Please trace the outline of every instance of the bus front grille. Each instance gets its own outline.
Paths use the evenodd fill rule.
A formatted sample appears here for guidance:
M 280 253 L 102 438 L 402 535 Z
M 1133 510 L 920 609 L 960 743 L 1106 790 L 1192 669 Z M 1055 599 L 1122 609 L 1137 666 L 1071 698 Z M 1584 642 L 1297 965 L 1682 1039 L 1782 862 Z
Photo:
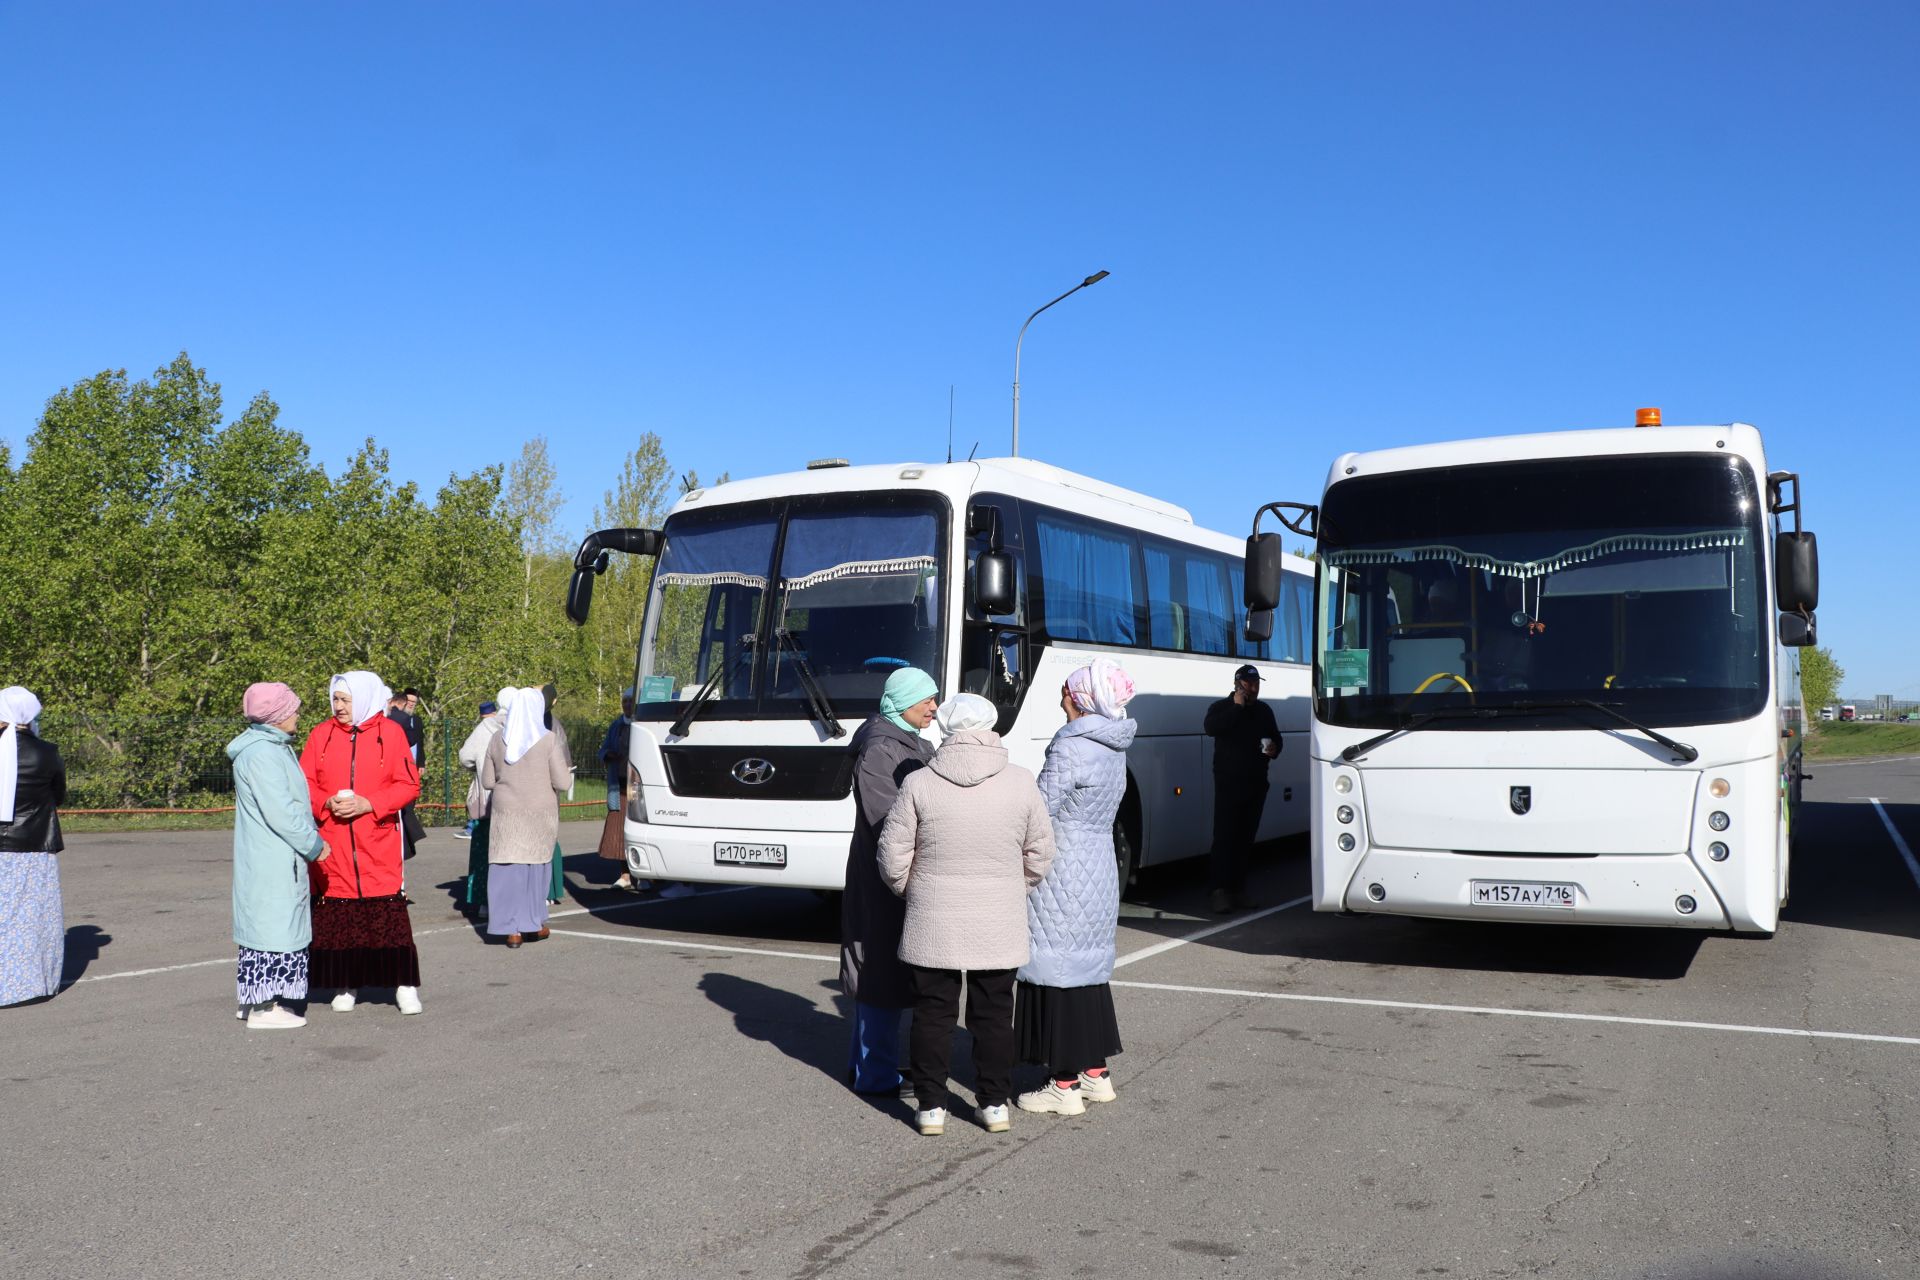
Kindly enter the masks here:
M 850 795 L 855 761 L 849 748 L 840 747 L 665 746 L 661 750 L 672 794 L 689 798 L 834 801 Z

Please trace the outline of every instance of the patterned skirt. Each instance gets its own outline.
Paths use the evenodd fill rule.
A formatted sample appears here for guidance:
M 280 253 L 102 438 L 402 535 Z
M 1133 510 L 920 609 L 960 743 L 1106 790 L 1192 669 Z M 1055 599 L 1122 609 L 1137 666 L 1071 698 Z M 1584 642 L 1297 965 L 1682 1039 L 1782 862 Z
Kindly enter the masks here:
M 243 1006 L 261 1005 L 277 999 L 304 1000 L 308 991 L 308 951 L 282 952 L 259 951 L 241 945 L 238 949 L 237 980 L 237 1002 Z
M 55 995 L 59 988 L 64 968 L 65 931 L 57 857 L 51 852 L 0 852 L 0 1007 Z
M 375 898 L 320 898 L 312 906 L 313 936 L 310 951 L 310 981 L 314 987 L 339 990 L 420 985 L 418 958 L 404 893 Z

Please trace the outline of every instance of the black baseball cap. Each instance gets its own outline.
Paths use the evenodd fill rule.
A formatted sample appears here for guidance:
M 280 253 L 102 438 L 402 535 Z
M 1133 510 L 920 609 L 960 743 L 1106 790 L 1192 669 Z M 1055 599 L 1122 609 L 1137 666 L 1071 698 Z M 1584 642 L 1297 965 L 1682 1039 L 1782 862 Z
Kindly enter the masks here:
M 1235 680 L 1251 680 L 1258 681 L 1262 678 L 1258 669 L 1253 664 L 1244 664 L 1235 673 Z

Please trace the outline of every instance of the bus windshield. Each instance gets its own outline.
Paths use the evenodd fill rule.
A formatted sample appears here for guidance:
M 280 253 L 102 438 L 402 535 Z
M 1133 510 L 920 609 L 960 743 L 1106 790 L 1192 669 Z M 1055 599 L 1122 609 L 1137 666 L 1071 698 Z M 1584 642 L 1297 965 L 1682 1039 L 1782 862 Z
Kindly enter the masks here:
M 1389 730 L 1420 714 L 1455 705 L 1497 709 L 1488 717 L 1443 717 L 1429 726 L 1440 731 L 1499 727 L 1580 728 L 1581 719 L 1545 714 L 1529 719 L 1526 705 L 1590 698 L 1650 726 L 1714 723 L 1751 718 L 1767 705 L 1771 616 L 1763 581 L 1761 505 L 1747 465 L 1725 456 L 1655 455 L 1526 461 L 1398 473 L 1341 481 L 1326 492 L 1320 519 L 1315 708 L 1323 722 Z
M 906 665 L 937 673 L 941 662 L 941 564 L 946 509 L 929 495 L 876 493 L 799 498 L 678 513 L 668 521 L 651 591 L 640 663 L 638 718 L 672 721 L 706 685 L 713 682 L 705 717 L 804 717 L 813 713 L 803 668 L 832 709 L 857 722 L 873 710 L 888 675 Z

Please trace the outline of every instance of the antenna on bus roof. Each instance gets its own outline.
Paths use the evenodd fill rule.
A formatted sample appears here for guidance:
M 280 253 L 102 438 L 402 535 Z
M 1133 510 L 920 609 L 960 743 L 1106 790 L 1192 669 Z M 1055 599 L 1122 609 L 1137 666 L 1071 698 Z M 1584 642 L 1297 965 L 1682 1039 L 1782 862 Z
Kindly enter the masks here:
M 949 396 L 949 417 L 946 461 L 950 464 L 952 460 L 953 452 L 952 446 L 953 436 L 954 401 L 954 385 L 950 383 Z
M 973 461 L 975 453 L 977 452 L 978 442 L 976 441 L 969 453 L 967 461 L 969 462 Z

